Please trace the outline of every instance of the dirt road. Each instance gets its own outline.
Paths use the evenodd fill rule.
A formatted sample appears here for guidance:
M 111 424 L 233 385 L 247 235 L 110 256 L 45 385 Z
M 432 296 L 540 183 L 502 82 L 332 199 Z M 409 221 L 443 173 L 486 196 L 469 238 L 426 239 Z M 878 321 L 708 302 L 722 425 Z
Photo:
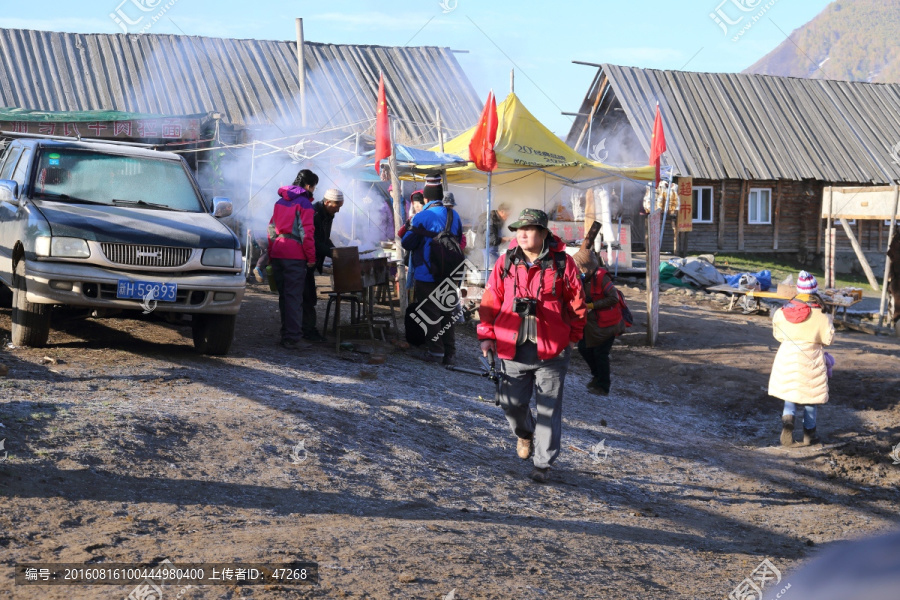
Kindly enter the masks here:
M 386 344 L 387 362 L 368 366 L 366 353 L 336 352 L 330 344 L 305 353 L 289 353 L 277 347 L 277 299 L 258 286 L 248 293 L 230 357 L 200 358 L 191 347 L 189 329 L 140 320 L 58 321 L 46 349 L 4 348 L 0 355 L 10 374 L 0 378 L 0 434 L 8 454 L 0 464 L 0 563 L 0 598 L 126 598 L 131 587 L 15 587 L 12 566 L 18 562 L 284 562 L 308 559 L 320 563 L 320 586 L 310 588 L 234 586 L 166 588 L 164 598 L 480 598 L 724 598 L 766 558 L 784 574 L 832 542 L 898 527 L 900 468 L 888 455 L 900 441 L 900 346 L 897 339 L 841 332 L 832 351 L 837 360 L 830 403 L 819 412 L 823 447 L 777 448 L 781 406 L 764 392 L 776 346 L 767 317 L 725 314 L 719 305 L 680 295 L 664 295 L 659 348 L 647 349 L 641 328 L 620 338 L 613 350 L 613 392 L 608 398 L 587 394 L 588 371 L 579 357 L 572 357 L 564 404 L 564 451 L 547 486 L 529 481 L 529 465 L 515 457 L 515 441 L 498 407 L 478 399 L 493 396 L 487 381 L 426 364 Z M 458 335 L 463 365 L 476 367 L 474 330 L 464 326 Z M 641 292 L 625 289 L 639 326 L 644 323 Z M 9 309 L 0 310 L 0 338 L 9 334 Z

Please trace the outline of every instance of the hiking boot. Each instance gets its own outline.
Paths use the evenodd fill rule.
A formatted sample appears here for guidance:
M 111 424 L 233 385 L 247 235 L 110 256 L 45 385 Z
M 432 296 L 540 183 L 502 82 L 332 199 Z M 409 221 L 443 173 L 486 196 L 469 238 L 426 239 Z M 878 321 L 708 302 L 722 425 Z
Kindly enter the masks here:
M 297 340 L 281 340 L 280 345 L 286 349 L 291 350 L 305 350 L 311 348 L 310 344 L 304 343 Z
M 783 415 L 782 418 L 783 427 L 780 438 L 780 442 L 782 446 L 788 447 L 793 445 L 794 415 Z
M 541 468 L 535 467 L 530 475 L 531 479 L 538 483 L 547 483 L 549 479 L 550 468 Z
M 597 382 L 597 378 L 593 378 L 586 386 L 589 392 L 597 395 L 606 396 L 608 395 L 608 390 L 606 390 Z
M 426 351 L 422 354 L 422 359 L 427 363 L 441 364 L 444 359 L 444 355 L 431 354 L 433 353 Z
M 526 460 L 532 455 L 533 447 L 533 440 L 530 438 L 518 438 L 517 445 L 517 454 L 520 459 Z
M 320 333 L 316 330 L 309 333 L 303 334 L 303 339 L 313 343 L 320 343 L 327 342 L 327 338 Z
M 442 364 L 446 366 L 456 366 L 455 353 L 445 353 L 444 358 L 443 356 Z
M 253 275 L 255 280 L 259 283 L 265 283 L 266 277 L 261 267 L 257 266 L 253 270 Z
M 803 432 L 803 444 L 806 445 L 817 444 L 821 442 L 820 438 L 816 435 L 816 428 L 808 429 L 804 427 Z

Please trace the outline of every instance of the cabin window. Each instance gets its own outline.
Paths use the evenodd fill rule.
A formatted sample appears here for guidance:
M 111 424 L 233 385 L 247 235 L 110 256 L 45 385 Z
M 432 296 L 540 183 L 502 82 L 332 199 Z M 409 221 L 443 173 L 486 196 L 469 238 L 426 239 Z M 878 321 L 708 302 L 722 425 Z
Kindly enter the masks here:
M 692 222 L 697 223 L 713 223 L 713 187 L 694 187 L 692 191 Z
M 771 224 L 771 188 L 751 188 L 749 192 L 748 205 L 748 224 Z

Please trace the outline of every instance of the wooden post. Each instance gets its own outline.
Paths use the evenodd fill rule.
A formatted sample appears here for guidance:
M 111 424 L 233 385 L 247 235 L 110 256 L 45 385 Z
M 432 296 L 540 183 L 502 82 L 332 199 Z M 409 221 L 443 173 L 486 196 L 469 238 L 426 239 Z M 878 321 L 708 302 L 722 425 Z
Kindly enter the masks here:
M 773 250 L 779 250 L 779 234 L 782 198 L 782 181 L 778 179 L 776 186 L 776 198 L 774 216 Z M 805 247 L 806 243 L 804 239 L 803 247 Z
M 608 84 L 608 79 L 604 74 L 603 79 L 600 85 L 592 107 L 585 125 L 579 135 L 573 148 L 577 151 L 586 134 L 588 133 L 592 125 L 592 120 L 595 113 L 598 108 L 601 98 L 605 89 Z M 588 157 L 590 151 L 589 146 L 583 154 Z
M 822 252 L 823 245 L 823 232 L 824 222 L 820 213 L 817 218 L 818 224 L 817 228 L 816 247 L 816 254 Z M 824 196 L 823 201 L 824 203 Z
M 659 275 L 661 224 L 660 211 L 653 206 L 648 219 L 648 243 L 646 249 L 647 315 L 647 339 L 649 347 L 654 347 L 657 342 L 659 326 Z
M 749 191 L 749 181 L 744 180 L 741 187 L 741 195 L 739 199 L 738 228 L 738 250 L 744 250 L 744 230 L 745 208 Z
M 890 271 L 890 259 L 885 256 L 885 267 L 882 292 L 880 304 L 879 319 L 879 327 L 882 326 L 886 310 L 887 290 Z M 889 227 L 888 244 L 890 244 L 895 234 L 895 227 L 897 214 L 900 209 L 900 185 L 894 185 L 895 194 L 893 211 L 891 217 Z M 894 311 L 900 311 L 900 307 L 895 306 Z
M 880 291 L 880 287 L 868 262 L 859 244 L 857 239 L 845 218 L 840 217 L 839 220 L 844 230 L 850 241 L 852 247 L 863 269 L 871 287 L 876 291 Z
M 719 217 L 718 229 L 717 244 L 718 249 L 722 249 L 724 247 L 725 227 L 725 211 L 726 185 L 725 180 L 722 180 L 721 185 L 721 190 L 718 213 Z
M 306 116 L 305 69 L 304 50 L 305 46 L 304 42 L 303 23 L 303 18 L 296 18 L 297 51 L 299 84 L 300 94 L 300 101 L 301 123 L 302 127 L 306 127 L 307 123 Z

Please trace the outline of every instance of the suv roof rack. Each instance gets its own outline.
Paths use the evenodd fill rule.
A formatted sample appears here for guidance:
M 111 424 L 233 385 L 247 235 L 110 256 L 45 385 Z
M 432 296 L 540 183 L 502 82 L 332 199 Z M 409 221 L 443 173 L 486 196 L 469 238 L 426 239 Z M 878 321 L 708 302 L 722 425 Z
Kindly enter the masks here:
M 135 142 L 129 142 L 118 140 L 114 140 L 91 138 L 52 135 L 15 132 L 0 130 L 0 135 L 4 135 L 12 137 L 23 137 L 64 141 L 90 142 L 148 148 L 156 149 L 166 144 L 150 144 Z

